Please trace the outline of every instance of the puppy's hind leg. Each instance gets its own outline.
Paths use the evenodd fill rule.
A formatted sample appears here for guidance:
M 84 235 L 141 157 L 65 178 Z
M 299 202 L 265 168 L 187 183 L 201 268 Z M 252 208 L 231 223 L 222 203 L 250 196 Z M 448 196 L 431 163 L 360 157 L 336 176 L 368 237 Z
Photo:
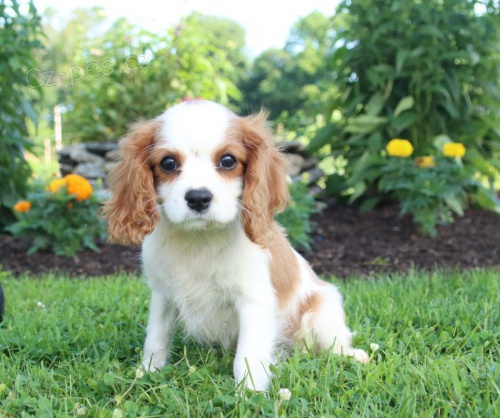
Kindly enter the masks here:
M 336 287 L 327 283 L 323 283 L 307 300 L 303 310 L 304 313 L 301 319 L 301 325 L 299 330 L 294 337 L 298 340 L 301 339 L 307 347 L 311 348 L 315 347 L 326 351 L 331 350 L 333 353 L 351 356 L 356 360 L 363 363 L 367 363 L 369 359 L 368 353 L 361 349 L 352 348 L 352 333 L 346 323 L 343 305 L 342 298 Z

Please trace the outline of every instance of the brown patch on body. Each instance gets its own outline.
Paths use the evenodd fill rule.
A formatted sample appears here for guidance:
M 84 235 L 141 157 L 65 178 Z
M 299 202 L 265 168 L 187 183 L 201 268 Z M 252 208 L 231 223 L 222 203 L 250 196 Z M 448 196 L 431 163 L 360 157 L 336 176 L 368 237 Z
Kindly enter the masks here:
M 314 313 L 319 311 L 323 298 L 319 292 L 314 292 L 307 297 L 300 305 L 298 316 L 299 316 L 299 320 L 306 314 L 310 312 Z
M 299 304 L 296 311 L 289 318 L 284 331 L 285 335 L 292 340 L 298 341 L 307 337 L 308 335 L 308 329 L 311 328 L 309 323 L 304 323 L 303 319 L 305 314 L 311 313 L 313 314 L 318 312 L 323 302 L 323 297 L 318 291 L 310 294 L 302 301 Z M 308 317 L 308 321 L 312 320 Z
M 271 281 L 278 297 L 279 306 L 282 310 L 287 307 L 296 292 L 301 280 L 299 263 L 297 257 L 289 243 L 281 227 L 275 224 L 272 228 L 274 232 L 269 244 L 269 249 L 271 254 L 270 269 Z

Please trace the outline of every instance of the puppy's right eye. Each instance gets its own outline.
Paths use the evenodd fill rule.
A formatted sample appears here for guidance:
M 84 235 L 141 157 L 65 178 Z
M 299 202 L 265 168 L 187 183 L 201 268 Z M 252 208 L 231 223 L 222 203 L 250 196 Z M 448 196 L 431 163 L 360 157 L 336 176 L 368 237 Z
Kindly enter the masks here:
M 178 165 L 175 159 L 171 157 L 166 157 L 161 160 L 159 165 L 163 171 L 167 173 L 171 173 L 177 169 Z

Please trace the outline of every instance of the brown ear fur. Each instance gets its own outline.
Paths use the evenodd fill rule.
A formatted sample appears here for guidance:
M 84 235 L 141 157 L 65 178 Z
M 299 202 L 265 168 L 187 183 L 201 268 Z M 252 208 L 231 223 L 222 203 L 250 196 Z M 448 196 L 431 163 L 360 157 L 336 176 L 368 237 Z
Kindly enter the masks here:
M 274 229 L 274 223 L 273 218 L 275 213 L 284 210 L 288 202 L 289 197 L 288 186 L 286 179 L 286 160 L 274 143 L 271 129 L 266 125 L 267 111 L 260 111 L 259 113 L 242 119 L 239 127 L 244 145 L 248 152 L 242 199 L 243 203 L 243 222 L 246 234 L 255 243 L 267 248 L 269 242 L 267 237 Z
M 159 127 L 158 119 L 136 123 L 128 134 L 120 143 L 121 160 L 118 165 L 110 174 L 108 178 L 110 190 L 112 194 L 111 198 L 104 206 L 103 211 L 109 222 L 108 229 L 110 240 L 126 244 L 139 244 L 143 238 L 153 230 L 159 220 L 159 214 L 156 208 L 156 200 L 153 175 L 149 161 L 149 157 L 156 138 L 156 133 Z

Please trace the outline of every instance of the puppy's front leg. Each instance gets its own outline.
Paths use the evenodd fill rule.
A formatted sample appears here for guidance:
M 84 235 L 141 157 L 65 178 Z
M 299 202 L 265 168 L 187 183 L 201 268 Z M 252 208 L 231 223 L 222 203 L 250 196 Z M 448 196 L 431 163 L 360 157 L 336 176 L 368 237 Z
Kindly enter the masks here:
M 146 370 L 151 371 L 162 368 L 166 363 L 169 353 L 169 349 L 173 339 L 178 314 L 176 308 L 160 293 L 153 290 L 151 300 L 147 332 L 144 349 L 144 355 L 142 365 Z
M 266 391 L 269 385 L 271 374 L 269 368 L 273 360 L 277 331 L 274 301 L 266 303 L 242 300 L 239 304 L 238 309 L 240 329 L 236 354 L 234 364 L 234 374 L 237 385 L 242 381 L 244 386 L 252 390 L 261 391 Z

